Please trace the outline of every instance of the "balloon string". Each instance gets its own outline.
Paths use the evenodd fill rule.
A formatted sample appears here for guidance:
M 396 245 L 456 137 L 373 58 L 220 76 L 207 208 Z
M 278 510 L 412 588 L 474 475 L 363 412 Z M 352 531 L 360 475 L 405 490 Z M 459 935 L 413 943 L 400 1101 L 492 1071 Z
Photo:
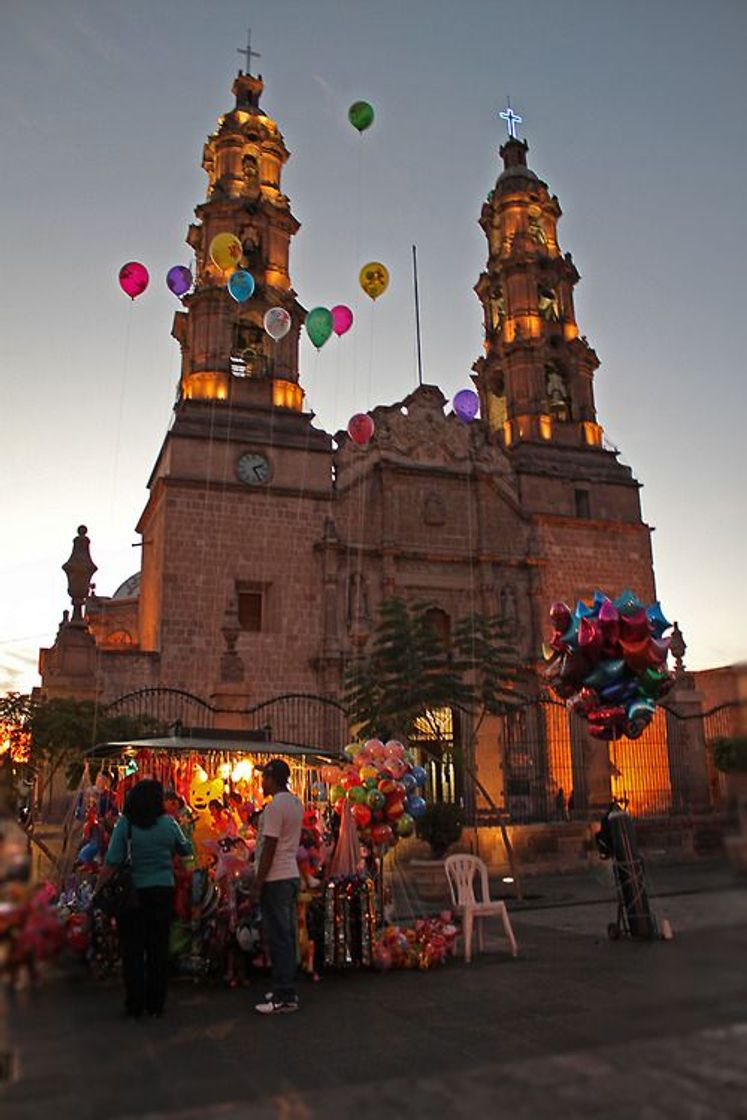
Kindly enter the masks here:
M 366 410 L 370 409 L 372 400 L 372 380 L 374 353 L 374 323 L 375 309 L 376 303 L 372 301 L 370 320 L 369 354 L 366 399 Z
M 301 525 L 306 497 L 306 486 L 308 466 L 310 455 L 309 448 L 312 435 L 312 423 L 309 415 L 306 426 L 306 435 L 302 451 L 303 460 L 296 507 L 296 522 L 288 558 L 287 570 L 292 572 L 297 570 L 299 556 L 308 542 L 308 522 L 304 533 Z M 293 598 L 288 595 L 280 595 L 280 605 L 282 637 L 280 664 L 289 670 L 286 656 L 289 634 L 292 628 L 294 637 L 299 636 L 295 622 L 295 606 Z M 293 671 L 298 672 L 298 661 L 294 661 Z M 320 349 L 316 353 L 317 365 L 320 359 Z
M 479 541 L 473 543 L 473 504 L 471 430 L 467 424 L 466 429 L 469 452 L 467 460 L 467 507 L 469 574 L 470 586 L 470 617 L 471 639 L 471 659 L 473 666 L 475 663 L 476 638 L 475 627 L 475 575 L 474 566 L 475 546 L 479 546 Z M 476 755 L 468 760 L 475 775 L 477 775 L 477 767 L 476 752 L 470 751 Z M 471 806 L 476 820 L 475 806 Z M 474 838 L 477 845 L 477 831 Z M 478 525 L 479 523 L 479 508 L 478 510 Z M 487 612 L 488 618 L 491 612 Z
M 357 169 L 355 221 L 355 255 L 353 271 L 353 275 L 356 276 L 360 269 L 360 248 L 361 226 L 362 196 L 362 157 L 363 153 L 362 134 L 359 134 L 359 139 L 357 165 Z
M 121 439 L 121 432 L 126 384 L 127 378 L 134 299 L 131 300 L 126 319 L 125 338 L 117 420 L 110 504 L 110 517 L 113 513 L 114 509 L 117 485 Z
M 334 386 L 334 393 L 333 432 L 336 432 L 340 427 L 338 402 L 340 389 L 341 367 L 341 338 L 337 337 L 337 353 Z
M 223 444 L 223 466 L 216 536 L 216 571 L 225 573 L 226 527 L 225 509 L 227 498 L 228 471 L 231 458 L 228 452 L 232 437 L 232 418 L 233 397 L 231 380 L 232 374 L 229 360 L 227 414 L 227 419 Z M 221 588 L 221 579 L 215 579 L 213 583 L 213 594 L 212 613 L 216 629 L 220 626 L 222 619 L 220 607 L 220 595 L 225 593 L 225 585 Z M 232 587 L 229 576 L 228 600 L 232 601 L 235 591 L 235 580 Z M 225 613 L 228 602 L 222 607 Z
M 361 251 L 360 247 L 361 235 L 362 193 L 362 172 L 363 150 L 362 134 L 359 133 L 356 169 L 355 214 L 353 237 L 354 251 L 354 257 L 352 273 L 353 277 L 357 278 L 361 265 Z M 349 402 L 347 410 L 349 415 L 362 410 L 356 401 L 356 395 L 359 390 L 358 373 L 358 332 L 356 328 L 353 339 L 353 376 L 348 379 L 346 398 Z M 358 320 L 360 305 L 360 292 L 355 305 L 355 315 Z

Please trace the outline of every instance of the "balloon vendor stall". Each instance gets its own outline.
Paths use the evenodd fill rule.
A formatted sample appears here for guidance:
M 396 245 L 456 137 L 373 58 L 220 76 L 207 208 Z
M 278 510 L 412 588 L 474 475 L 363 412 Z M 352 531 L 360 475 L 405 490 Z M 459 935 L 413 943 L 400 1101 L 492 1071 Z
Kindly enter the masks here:
M 186 976 L 222 978 L 232 987 L 245 982 L 250 967 L 266 965 L 260 914 L 253 889 L 256 836 L 262 807 L 261 766 L 271 757 L 283 757 L 291 771 L 290 786 L 306 807 L 299 850 L 299 963 L 311 977 L 326 969 L 361 966 L 426 968 L 444 961 L 452 950 L 456 932 L 448 916 L 419 923 L 411 931 L 383 925 L 385 857 L 402 837 L 410 836 L 427 806 L 423 794 L 427 774 L 400 742 L 372 740 L 346 747 L 345 758 L 334 758 L 289 745 L 235 738 L 237 733 L 200 731 L 193 734 L 106 744 L 89 753 L 80 787 L 71 806 L 68 851 L 60 866 L 58 909 L 66 927 L 68 947 L 88 959 L 96 975 L 110 975 L 117 967 L 117 935 L 111 919 L 96 909 L 90 932 L 86 932 L 84 918 L 112 830 L 129 789 L 142 777 L 156 778 L 164 785 L 166 808 L 193 842 L 193 860 L 175 860 L 175 915 L 170 936 L 174 971 Z

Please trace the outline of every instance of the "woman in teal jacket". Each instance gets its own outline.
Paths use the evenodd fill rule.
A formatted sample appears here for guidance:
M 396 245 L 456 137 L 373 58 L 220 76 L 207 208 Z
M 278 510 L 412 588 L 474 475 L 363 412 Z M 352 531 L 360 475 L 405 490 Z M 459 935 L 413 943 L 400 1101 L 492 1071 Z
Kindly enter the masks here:
M 159 1018 L 163 1013 L 168 983 L 169 939 L 173 910 L 174 880 L 173 855 L 190 856 L 192 848 L 176 821 L 165 813 L 163 787 L 159 781 L 144 779 L 136 783 L 126 797 L 123 814 L 115 825 L 96 889 L 97 894 L 127 858 L 128 841 L 131 848 L 132 874 L 139 901 L 138 907 L 119 917 L 117 921 L 121 947 L 126 1015 L 138 1019 L 145 1013 Z

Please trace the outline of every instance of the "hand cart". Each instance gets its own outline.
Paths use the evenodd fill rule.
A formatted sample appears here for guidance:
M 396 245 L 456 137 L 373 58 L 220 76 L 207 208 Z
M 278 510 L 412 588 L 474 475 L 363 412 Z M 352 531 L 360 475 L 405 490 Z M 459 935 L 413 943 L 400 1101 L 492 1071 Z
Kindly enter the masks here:
M 612 859 L 618 904 L 616 921 L 608 923 L 607 932 L 610 940 L 617 940 L 624 935 L 636 940 L 655 940 L 659 935 L 656 921 L 650 909 L 646 888 L 643 861 L 638 850 L 632 818 L 618 802 L 613 801 L 607 813 L 603 816 L 600 829 L 595 838 L 601 859 Z

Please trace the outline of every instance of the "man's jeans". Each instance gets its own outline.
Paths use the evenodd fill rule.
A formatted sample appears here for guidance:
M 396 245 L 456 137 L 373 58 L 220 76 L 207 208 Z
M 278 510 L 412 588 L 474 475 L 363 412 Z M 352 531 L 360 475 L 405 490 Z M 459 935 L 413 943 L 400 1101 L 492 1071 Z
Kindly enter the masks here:
M 297 965 L 297 897 L 299 880 L 295 878 L 265 882 L 261 896 L 261 909 L 264 934 L 271 955 L 273 998 L 276 1002 L 293 1002 L 297 1000 L 295 981 Z

